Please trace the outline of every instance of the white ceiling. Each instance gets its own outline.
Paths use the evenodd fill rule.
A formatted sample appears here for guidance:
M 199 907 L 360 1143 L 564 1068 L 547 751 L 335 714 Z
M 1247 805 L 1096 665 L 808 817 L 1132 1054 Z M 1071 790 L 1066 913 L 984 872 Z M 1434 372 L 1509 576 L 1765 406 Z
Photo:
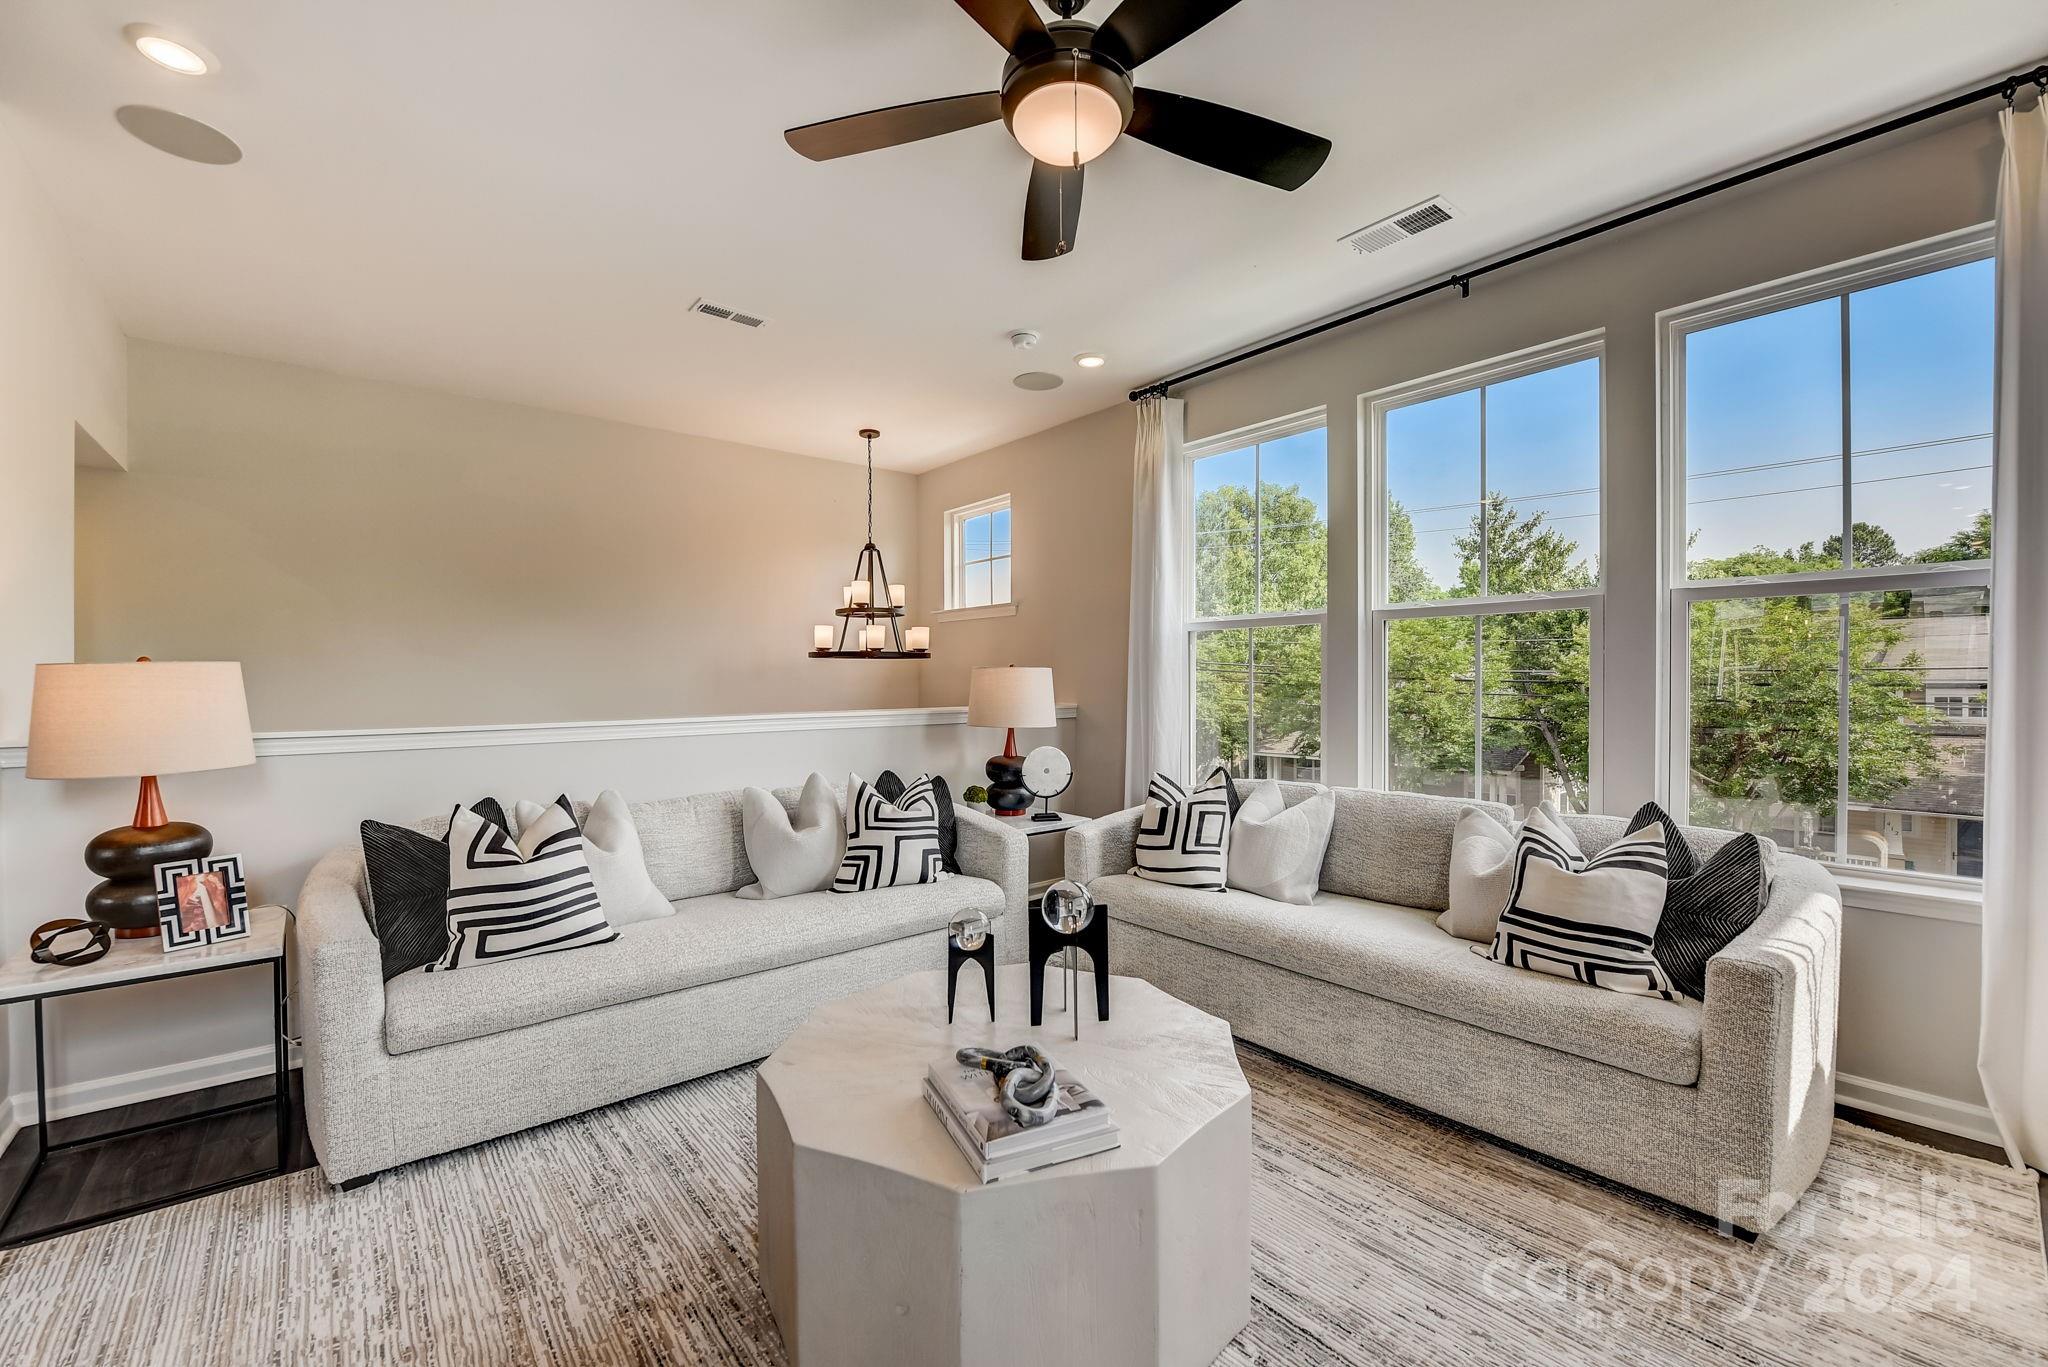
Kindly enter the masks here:
M 0 109 L 130 334 L 857 461 L 859 425 L 883 429 L 877 462 L 919 470 L 1103 407 L 1157 375 L 1657 192 L 2033 61 L 2048 51 L 2048 6 L 2037 0 L 1428 0 L 1248 0 L 1139 72 L 1140 83 L 1238 105 L 1331 137 L 1336 149 L 1319 177 L 1292 196 L 1207 170 L 1127 139 L 1090 168 L 1076 254 L 1040 264 L 1017 259 L 1027 160 L 999 125 L 820 165 L 784 146 L 784 127 L 893 103 L 994 88 L 1003 54 L 950 0 L 677 0 L 264 3 L 230 0 L 17 0 L 0 10 Z M 225 169 L 177 161 L 132 140 L 111 117 L 121 103 L 160 104 L 216 125 L 243 145 L 245 161 Z M 1468 219 L 1368 259 L 1336 241 L 1366 222 L 1440 192 Z M 187 34 L 222 60 L 218 74 L 194 80 L 158 70 L 122 43 L 121 26 L 137 20 Z M 769 318 L 758 332 L 684 312 L 698 295 Z M 1043 367 L 1068 379 L 1055 393 L 1018 392 L 1010 376 Z M 1005 334 L 1028 326 L 1044 335 L 1036 352 L 1013 353 Z M 1070 363 L 1084 349 L 1111 357 L 1092 374 Z

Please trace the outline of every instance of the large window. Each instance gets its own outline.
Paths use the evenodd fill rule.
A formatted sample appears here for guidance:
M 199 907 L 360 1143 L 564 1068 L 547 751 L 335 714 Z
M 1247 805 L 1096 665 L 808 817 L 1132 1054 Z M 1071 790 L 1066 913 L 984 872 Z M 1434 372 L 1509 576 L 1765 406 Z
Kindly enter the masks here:
M 1317 410 L 1190 447 L 1192 504 L 1190 649 L 1192 688 L 1192 761 L 1197 778 L 1219 759 L 1237 777 L 1318 780 L 1322 778 L 1322 665 L 1327 583 L 1327 453 L 1323 414 Z
M 1995 326 L 1994 283 L 1987 239 L 1968 235 L 1666 316 L 1668 492 L 1672 805 L 1692 821 L 1767 834 L 1784 848 L 1840 865 L 1917 874 L 1980 876 L 1988 683 L 1989 556 Z
M 1595 803 L 1596 644 L 1601 617 L 1602 360 L 1599 338 L 1580 338 L 1368 396 L 1372 459 L 1371 641 L 1376 779 L 1383 786 L 1417 792 L 1502 801 L 1523 813 L 1545 799 L 1563 810 L 1590 811 Z
M 946 608 L 959 609 L 1008 604 L 1012 599 L 1012 548 L 1010 500 L 1007 494 L 947 512 L 948 579 Z

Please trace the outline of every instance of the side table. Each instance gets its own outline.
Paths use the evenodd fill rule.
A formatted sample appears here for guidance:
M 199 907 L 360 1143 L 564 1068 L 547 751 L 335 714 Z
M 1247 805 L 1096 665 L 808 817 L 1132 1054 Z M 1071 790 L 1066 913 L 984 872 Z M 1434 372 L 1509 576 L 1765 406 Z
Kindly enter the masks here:
M 278 905 L 250 908 L 250 933 L 243 938 L 166 954 L 157 939 L 116 939 L 108 954 L 89 964 L 66 966 L 36 964 L 23 951 L 0 964 L 0 1004 L 33 1002 L 37 1107 L 35 1159 L 0 1216 L 2 1230 L 36 1180 L 48 1155 L 267 1105 L 275 1109 L 276 1157 L 270 1168 L 33 1230 L 0 1241 L 0 1247 L 11 1247 L 283 1173 L 287 1159 L 289 1126 L 285 934 L 290 912 Z M 54 1144 L 49 1141 L 44 1019 L 44 1005 L 47 1000 L 144 982 L 154 982 L 267 964 L 271 967 L 274 991 L 274 1089 L 271 1095 Z

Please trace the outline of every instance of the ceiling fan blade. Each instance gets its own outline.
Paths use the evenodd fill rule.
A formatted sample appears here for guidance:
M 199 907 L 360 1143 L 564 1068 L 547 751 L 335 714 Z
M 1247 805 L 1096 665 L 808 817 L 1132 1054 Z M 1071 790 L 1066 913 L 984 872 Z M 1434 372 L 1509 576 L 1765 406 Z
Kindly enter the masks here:
M 826 160 L 929 138 L 1001 119 L 1001 100 L 997 91 L 928 100 L 879 109 L 789 129 L 784 136 L 791 148 L 813 160 Z
M 956 0 L 959 6 L 1011 54 L 1020 57 L 1048 50 L 1052 45 L 1050 36 L 1028 0 Z
M 1125 0 L 1100 27 L 1092 42 L 1093 50 L 1130 69 L 1155 56 L 1195 32 L 1236 4 L 1239 0 Z
M 1033 160 L 1025 207 L 1021 256 L 1026 261 L 1047 260 L 1072 252 L 1075 242 L 1081 205 L 1084 167 L 1058 168 Z
M 1155 90 L 1139 89 L 1134 92 L 1134 108 L 1127 135 L 1209 167 L 1290 191 L 1300 188 L 1321 169 L 1333 146 L 1325 139 L 1256 115 L 1195 98 Z

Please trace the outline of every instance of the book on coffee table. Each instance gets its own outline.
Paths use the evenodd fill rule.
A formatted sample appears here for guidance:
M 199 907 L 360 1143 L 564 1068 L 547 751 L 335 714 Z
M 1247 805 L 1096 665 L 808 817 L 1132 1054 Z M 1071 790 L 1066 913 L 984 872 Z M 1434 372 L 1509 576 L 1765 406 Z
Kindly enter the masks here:
M 923 1090 L 926 1100 L 973 1170 L 986 1182 L 1115 1148 L 1120 1142 L 1117 1128 L 1106 1105 L 1067 1070 L 1055 1070 L 1059 1101 L 1054 1117 L 1042 1125 L 1026 1127 L 1008 1116 L 997 1099 L 994 1074 L 959 1064 L 950 1057 L 929 1067 Z

